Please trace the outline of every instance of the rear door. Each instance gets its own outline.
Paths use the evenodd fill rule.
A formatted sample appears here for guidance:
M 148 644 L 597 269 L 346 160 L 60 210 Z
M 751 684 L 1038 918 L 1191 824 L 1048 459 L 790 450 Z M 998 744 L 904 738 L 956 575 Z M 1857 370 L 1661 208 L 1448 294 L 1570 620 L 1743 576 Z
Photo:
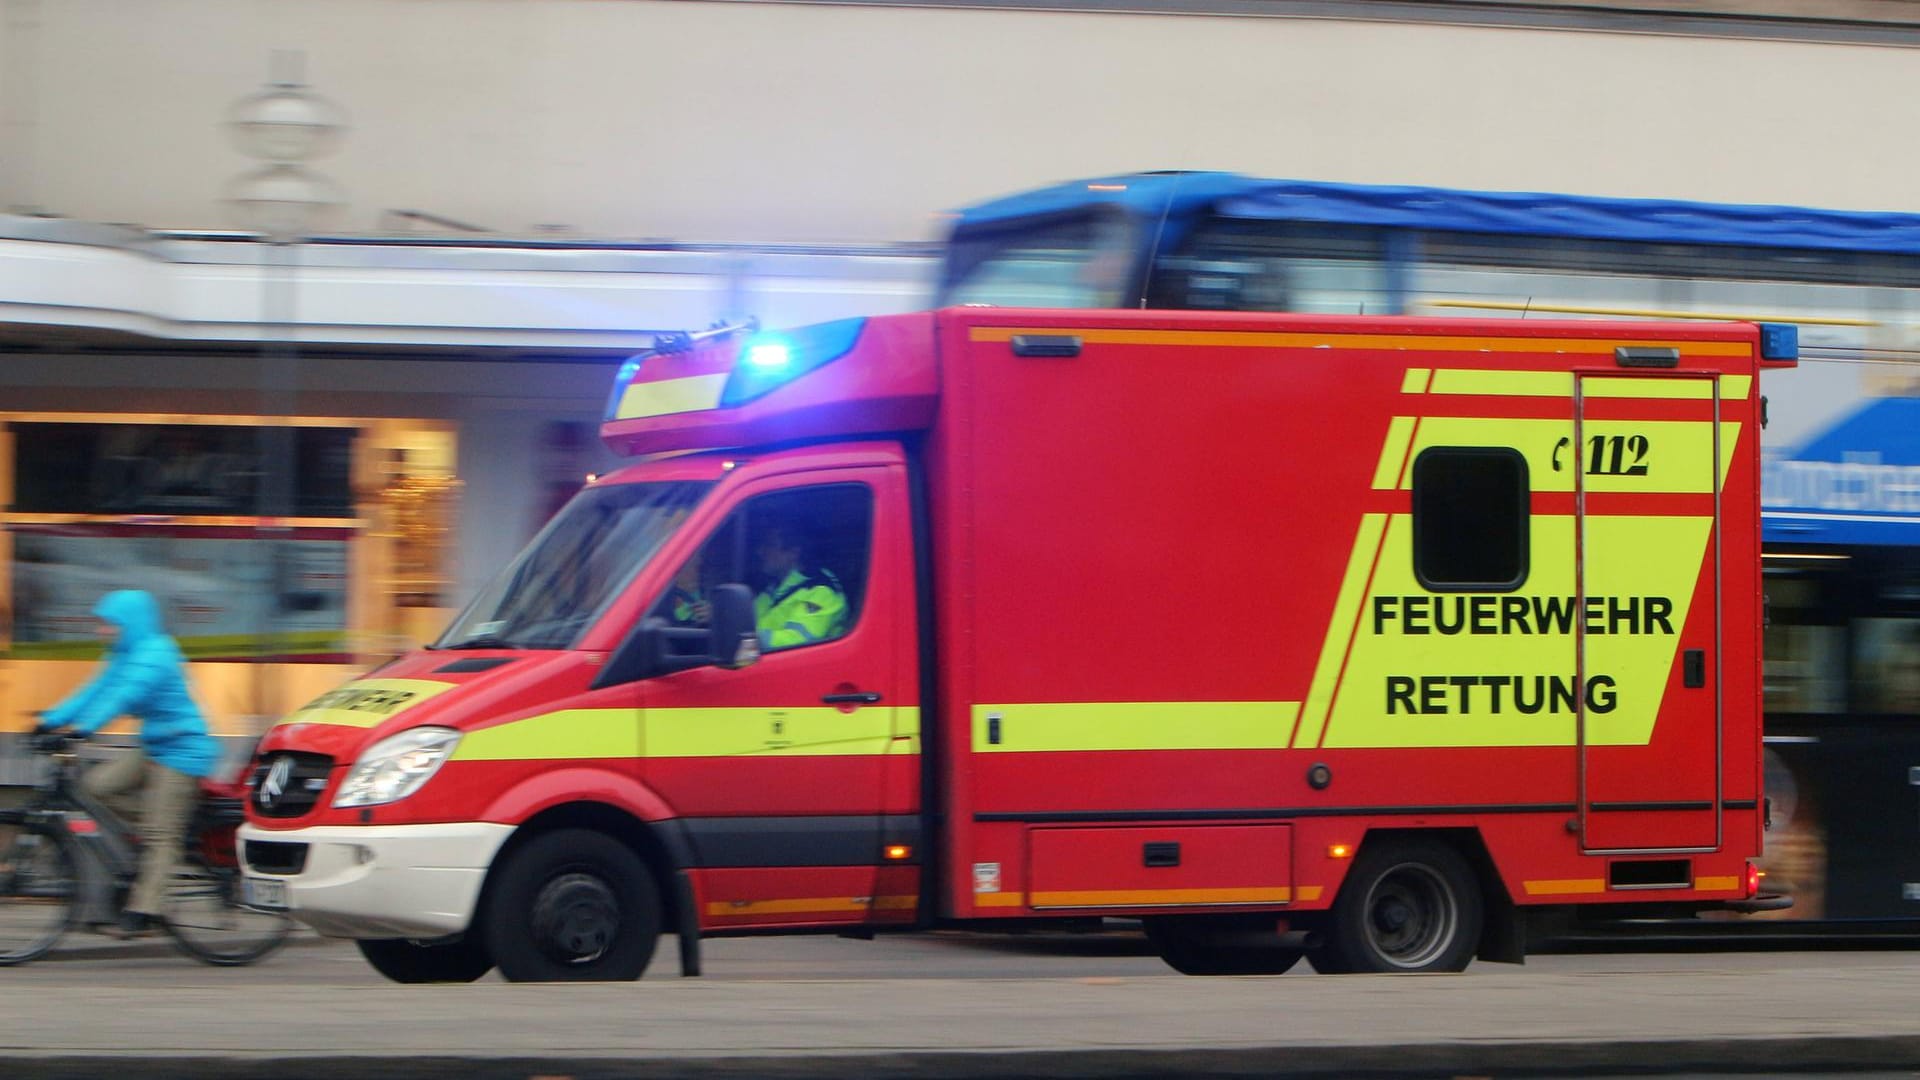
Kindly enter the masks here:
M 1720 845 L 1723 778 L 1718 767 L 1723 728 L 1720 568 L 1722 487 L 1739 426 L 1721 422 L 1720 378 L 1714 374 L 1577 374 L 1573 437 L 1560 460 L 1575 467 L 1577 704 L 1581 839 L 1588 852 L 1710 850 Z

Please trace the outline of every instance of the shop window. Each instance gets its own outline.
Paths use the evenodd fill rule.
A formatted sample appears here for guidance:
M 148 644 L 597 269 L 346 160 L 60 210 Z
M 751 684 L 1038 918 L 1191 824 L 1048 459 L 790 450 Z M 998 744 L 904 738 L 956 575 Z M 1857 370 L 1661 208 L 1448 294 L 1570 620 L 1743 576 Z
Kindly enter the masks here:
M 1525 583 L 1528 566 L 1529 490 L 1527 462 L 1516 450 L 1496 447 L 1433 447 L 1422 452 L 1414 463 L 1412 477 L 1413 562 L 1416 579 L 1431 591 L 1510 591 Z

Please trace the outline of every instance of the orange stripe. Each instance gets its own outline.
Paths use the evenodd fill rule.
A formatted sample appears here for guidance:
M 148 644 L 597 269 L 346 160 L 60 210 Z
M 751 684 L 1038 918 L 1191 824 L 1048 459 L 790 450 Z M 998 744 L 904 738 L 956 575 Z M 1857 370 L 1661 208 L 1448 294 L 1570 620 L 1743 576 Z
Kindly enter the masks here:
M 854 911 L 911 909 L 917 906 L 917 897 L 909 895 L 871 897 L 797 898 L 747 901 L 716 901 L 707 903 L 707 914 L 715 917 L 750 915 L 781 914 L 840 913 Z
M 998 893 L 979 893 L 974 896 L 975 905 L 979 907 L 1025 907 L 1025 894 L 1018 892 L 1000 892 Z
M 1572 879 L 1568 880 L 1554 880 L 1524 881 L 1523 886 L 1528 895 L 1557 895 L 1599 893 L 1605 892 L 1605 882 L 1600 879 Z
M 1645 339 L 1595 338 L 1469 337 L 1464 336 L 1233 331 L 1198 331 L 993 327 L 977 326 L 970 329 L 971 341 L 1000 342 L 1024 334 L 1071 334 L 1094 344 L 1284 348 L 1319 348 L 1409 351 L 1526 353 L 1563 353 L 1611 355 L 1617 346 L 1675 348 L 1688 356 L 1751 357 L 1750 343 L 1734 341 L 1684 341 Z
M 1112 907 L 1202 904 L 1255 904 L 1288 903 L 1293 900 L 1293 890 L 1286 887 L 1263 887 L 1257 888 L 1209 889 L 1061 891 L 1033 893 L 1032 907 Z
M 1736 876 L 1725 876 L 1723 877 L 1700 877 L 1695 880 L 1694 885 L 1695 889 L 1703 891 L 1733 891 L 1742 889 L 1742 883 L 1740 878 Z

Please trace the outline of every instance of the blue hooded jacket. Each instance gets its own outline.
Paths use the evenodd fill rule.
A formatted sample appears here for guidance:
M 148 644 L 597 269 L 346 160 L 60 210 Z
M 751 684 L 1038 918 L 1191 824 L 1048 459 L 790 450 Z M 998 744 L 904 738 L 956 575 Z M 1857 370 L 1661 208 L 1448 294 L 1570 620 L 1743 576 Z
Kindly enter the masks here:
M 174 640 L 163 632 L 158 603 L 146 591 L 124 590 L 106 594 L 96 606 L 93 613 L 120 630 L 101 672 L 42 717 L 43 727 L 68 726 L 89 735 L 125 713 L 141 721 L 140 737 L 143 752 L 154 761 L 191 776 L 206 777 L 213 772 L 220 758 L 220 749 L 189 692 L 184 676 L 184 659 Z

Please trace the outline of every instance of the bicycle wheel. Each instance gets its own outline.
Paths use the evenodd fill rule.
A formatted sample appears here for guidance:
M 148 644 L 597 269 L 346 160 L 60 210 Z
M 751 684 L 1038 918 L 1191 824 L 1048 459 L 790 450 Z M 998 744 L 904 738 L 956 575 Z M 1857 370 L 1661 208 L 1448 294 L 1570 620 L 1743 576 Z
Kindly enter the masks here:
M 260 960 L 282 945 L 292 929 L 291 921 L 282 914 L 245 907 L 239 900 L 240 874 L 235 870 L 183 865 L 177 869 L 163 900 L 163 917 L 168 931 L 181 951 L 205 963 L 220 966 L 241 966 Z
M 72 924 L 80 888 L 78 868 L 69 836 L 56 828 L 36 823 L 0 826 L 0 967 L 33 960 L 47 952 Z

